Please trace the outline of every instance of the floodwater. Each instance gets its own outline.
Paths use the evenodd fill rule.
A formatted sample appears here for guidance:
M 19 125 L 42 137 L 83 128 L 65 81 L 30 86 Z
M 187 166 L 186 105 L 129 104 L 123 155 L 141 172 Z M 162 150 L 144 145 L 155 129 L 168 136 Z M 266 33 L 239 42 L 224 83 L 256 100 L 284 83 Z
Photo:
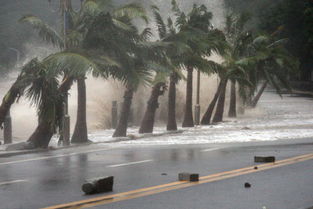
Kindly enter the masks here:
M 265 92 L 261 99 L 257 108 L 253 109 L 247 109 L 244 114 L 235 119 L 225 117 L 224 122 L 216 125 L 205 126 L 201 126 L 193 128 L 180 128 L 183 133 L 153 137 L 146 137 L 134 140 L 118 142 L 117 144 L 153 145 L 182 144 L 196 144 L 219 143 L 241 142 L 262 141 L 273 141 L 283 139 L 293 139 L 309 137 L 313 137 L 313 100 L 310 98 L 300 97 L 296 97 L 289 95 L 284 95 L 282 98 L 273 92 Z M 112 140 L 113 129 L 94 131 L 89 134 L 89 139 L 95 142 L 107 142 Z M 141 136 L 138 133 L 138 127 L 129 128 L 128 134 L 136 136 Z M 156 127 L 154 133 L 161 133 L 165 132 L 165 125 Z

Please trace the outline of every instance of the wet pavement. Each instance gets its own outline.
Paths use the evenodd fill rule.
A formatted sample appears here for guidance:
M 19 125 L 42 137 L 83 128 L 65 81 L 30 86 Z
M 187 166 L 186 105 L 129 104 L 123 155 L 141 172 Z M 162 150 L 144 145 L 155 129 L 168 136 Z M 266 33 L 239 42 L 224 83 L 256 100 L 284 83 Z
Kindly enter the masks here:
M 262 142 L 240 143 L 218 145 L 214 144 L 208 145 L 131 146 L 110 147 L 103 145 L 93 145 L 76 149 L 62 150 L 0 159 L 1 174 L 0 179 L 0 196 L 1 208 L 8 209 L 33 209 L 95 197 L 102 195 L 84 196 L 80 188 L 85 180 L 97 177 L 113 175 L 115 178 L 114 193 L 118 193 L 177 181 L 178 172 L 193 172 L 198 173 L 202 176 L 236 169 L 254 165 L 253 159 L 254 155 L 275 155 L 280 160 L 304 154 L 313 153 L 313 139 L 302 139 L 300 140 L 286 140 L 271 142 Z M 303 162 L 256 173 L 241 176 L 182 189 L 115 203 L 94 208 L 148 208 L 155 209 L 159 208 L 184 209 L 197 208 L 201 209 L 210 208 L 248 209 L 265 207 L 273 209 L 294 209 L 313 206 L 313 159 Z M 246 190 L 243 185 L 247 181 L 252 184 L 252 188 Z
M 193 172 L 205 176 L 255 165 L 253 159 L 255 155 L 266 156 L 273 155 L 279 160 L 287 159 L 296 156 L 313 153 L 313 113 L 312 98 L 297 98 L 286 94 L 283 99 L 272 93 L 268 92 L 262 98 L 257 109 L 247 111 L 245 115 L 234 120 L 226 118 L 226 122 L 218 125 L 191 129 L 184 129 L 184 132 L 170 135 L 161 135 L 114 143 L 103 143 L 58 150 L 7 157 L 0 157 L 0 209 L 33 209 L 103 196 L 99 195 L 85 196 L 81 190 L 81 185 L 88 179 L 113 175 L 115 179 L 113 194 L 169 183 L 177 181 L 178 172 Z M 93 207 L 95 208 L 132 209 L 165 209 L 272 209 L 306 209 L 313 205 L 313 160 L 309 160 L 254 173 L 247 174 L 181 189 L 173 190 L 151 195 Z M 111 140 L 112 130 L 91 133 L 90 137 L 93 141 L 102 142 Z M 252 187 L 248 189 L 243 187 L 245 182 L 251 183 Z M 155 128 L 157 133 L 165 132 L 163 128 Z M 130 129 L 130 134 L 135 134 L 137 129 Z

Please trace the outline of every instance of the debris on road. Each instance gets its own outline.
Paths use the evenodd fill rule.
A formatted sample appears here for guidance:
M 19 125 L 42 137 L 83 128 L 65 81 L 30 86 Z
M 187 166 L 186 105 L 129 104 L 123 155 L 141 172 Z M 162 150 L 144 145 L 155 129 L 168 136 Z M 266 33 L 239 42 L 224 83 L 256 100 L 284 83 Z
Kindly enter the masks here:
M 82 185 L 82 189 L 84 193 L 88 195 L 90 194 L 94 194 L 106 192 L 110 192 L 113 190 L 113 186 L 114 178 L 113 176 L 107 176 L 109 177 L 104 177 L 97 179 L 91 180 L 91 181 L 86 183 Z
M 247 182 L 244 184 L 245 189 L 246 188 L 251 188 L 251 184 Z
M 255 156 L 254 159 L 255 162 L 258 163 L 266 163 L 275 162 L 275 157 L 273 156 L 262 157 L 260 156 Z
M 178 177 L 179 181 L 188 181 L 195 182 L 199 181 L 199 174 L 192 173 L 194 174 L 188 173 L 179 173 Z

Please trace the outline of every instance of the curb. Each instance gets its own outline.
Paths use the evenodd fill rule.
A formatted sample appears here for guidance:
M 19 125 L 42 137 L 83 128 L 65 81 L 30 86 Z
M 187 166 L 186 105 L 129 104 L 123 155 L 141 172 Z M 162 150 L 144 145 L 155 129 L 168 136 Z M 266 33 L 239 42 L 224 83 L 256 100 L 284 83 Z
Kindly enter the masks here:
M 178 131 L 170 131 L 162 133 L 150 134 L 152 133 L 147 134 L 135 135 L 130 135 L 126 137 L 119 137 L 108 141 L 100 142 L 89 142 L 81 144 L 72 144 L 68 146 L 64 147 L 56 147 L 44 149 L 21 150 L 11 151 L 2 151 L 5 153 L 1 153 L 1 150 L 0 152 L 0 158 L 10 157 L 15 156 L 27 154 L 40 153 L 42 152 L 55 151 L 59 150 L 85 146 L 96 144 L 116 143 L 118 142 L 135 140 L 138 139 L 149 137 L 156 137 L 168 135 L 183 133 L 185 131 L 181 130 L 176 130 Z
M 30 154 L 35 153 L 45 152 L 49 150 L 50 149 L 40 149 L 36 150 L 24 150 L 18 151 L 20 150 L 16 151 L 2 151 L 6 153 L 0 153 L 0 158 L 2 158 L 14 156 L 26 154 Z

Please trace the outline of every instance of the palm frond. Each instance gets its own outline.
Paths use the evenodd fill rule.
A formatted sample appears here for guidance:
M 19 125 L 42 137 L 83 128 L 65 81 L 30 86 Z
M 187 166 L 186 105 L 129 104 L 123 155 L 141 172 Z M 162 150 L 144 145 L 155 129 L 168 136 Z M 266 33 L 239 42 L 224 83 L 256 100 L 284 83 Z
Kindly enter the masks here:
M 257 46 L 263 45 L 266 44 L 266 46 L 269 42 L 269 37 L 265 36 L 266 35 L 263 35 L 259 36 L 253 40 L 253 44 Z
M 177 0 L 172 0 L 171 2 L 172 6 L 172 10 L 176 16 L 178 16 L 182 13 L 176 1 Z
M 153 12 L 154 18 L 156 22 L 158 30 L 159 36 L 160 39 L 166 38 L 165 37 L 167 33 L 167 29 L 162 17 L 161 16 L 159 12 L 159 8 L 155 5 L 151 7 Z
M 61 48 L 63 48 L 64 44 L 64 42 L 60 35 L 51 27 L 45 23 L 39 18 L 35 16 L 31 15 L 29 15 L 22 17 L 19 21 L 19 22 L 26 23 L 30 25 L 36 30 L 37 30 L 40 37 L 44 40 L 52 44 Z
M 97 70 L 98 70 L 98 65 L 89 58 L 78 53 L 66 52 L 59 52 L 61 53 L 56 53 L 49 56 L 43 60 L 43 63 L 47 66 L 49 73 L 47 76 L 53 77 L 58 74 L 63 74 L 61 73 L 66 72 L 66 74 L 71 76 L 76 77 L 84 76 L 88 71 Z
M 112 21 L 115 26 L 123 30 L 128 31 L 133 31 L 134 28 L 133 25 L 128 22 L 122 21 L 118 19 L 114 18 L 113 17 Z
M 145 41 L 147 41 L 153 36 L 151 28 L 146 28 L 141 32 L 140 36 L 140 40 Z
M 139 18 L 146 22 L 147 24 L 149 21 L 149 19 L 144 8 L 139 4 L 135 3 L 131 3 L 123 6 L 114 10 L 113 13 L 113 17 L 117 18 L 126 17 L 132 20 L 138 18 Z
M 284 39 L 280 39 L 276 41 L 275 41 L 267 46 L 267 48 L 273 48 L 285 45 L 288 41 L 288 39 L 286 38 Z
M 177 33 L 175 28 L 174 25 L 173 20 L 169 17 L 167 20 L 167 26 L 170 34 L 173 35 Z

